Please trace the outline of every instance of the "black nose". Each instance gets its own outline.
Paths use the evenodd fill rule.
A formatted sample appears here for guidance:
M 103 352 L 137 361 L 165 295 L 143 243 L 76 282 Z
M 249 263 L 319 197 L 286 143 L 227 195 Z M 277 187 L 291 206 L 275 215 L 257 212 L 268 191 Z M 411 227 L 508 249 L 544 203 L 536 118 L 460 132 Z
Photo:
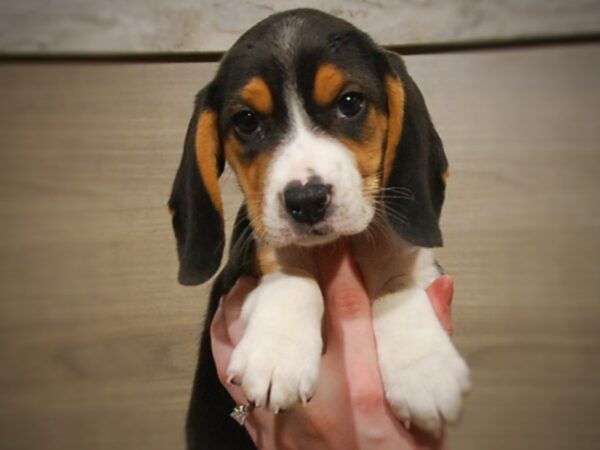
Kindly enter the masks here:
M 309 182 L 303 185 L 298 181 L 290 182 L 284 189 L 283 196 L 286 209 L 293 218 L 298 222 L 311 225 L 320 221 L 324 218 L 331 201 L 331 186 L 323 184 L 320 180 L 318 181 L 309 180 Z

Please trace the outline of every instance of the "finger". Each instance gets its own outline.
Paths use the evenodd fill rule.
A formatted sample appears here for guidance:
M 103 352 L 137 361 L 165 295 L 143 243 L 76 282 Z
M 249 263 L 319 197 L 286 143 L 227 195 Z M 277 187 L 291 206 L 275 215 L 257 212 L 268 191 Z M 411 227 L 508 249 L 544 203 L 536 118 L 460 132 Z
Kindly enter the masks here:
M 359 271 L 352 259 L 351 251 L 345 242 L 336 246 L 322 249 L 319 258 L 321 284 L 324 294 L 326 307 L 325 311 L 327 348 L 326 357 L 330 354 L 342 359 L 346 378 L 350 381 L 348 385 L 351 400 L 363 404 L 368 402 L 370 407 L 376 407 L 379 402 L 382 406 L 384 401 L 383 392 L 378 369 L 376 348 L 372 325 L 371 304 Z M 378 420 L 374 415 L 370 418 L 360 418 L 360 423 L 368 424 L 370 419 Z
M 230 291 L 222 298 L 219 306 L 214 314 L 210 329 L 211 337 L 211 345 L 219 379 L 226 388 L 228 387 L 226 370 L 234 347 L 239 341 L 243 333 L 243 324 L 240 318 L 240 314 L 243 302 L 246 297 L 247 293 L 255 287 L 257 281 L 253 278 L 245 276 L 238 279 Z
M 241 389 L 236 385 L 227 382 L 227 369 L 232 352 L 234 347 L 231 343 L 225 322 L 224 309 L 220 305 L 213 318 L 210 329 L 211 339 L 211 347 L 219 380 L 237 404 L 245 404 L 247 403 Z
M 220 308 L 223 312 L 224 320 L 229 339 L 233 346 L 237 345 L 243 336 L 244 328 L 244 324 L 240 317 L 243 304 L 247 296 L 257 285 L 257 279 L 247 276 L 242 276 L 237 281 L 229 292 L 223 297 Z
M 219 380 L 236 405 L 248 405 L 248 401 L 245 396 L 241 387 L 235 384 L 227 382 L 227 368 L 234 348 L 229 340 L 228 334 L 224 325 L 223 312 L 219 306 L 211 326 L 211 346 Z M 254 408 L 252 407 L 244 425 L 249 433 L 256 439 L 258 430 L 268 429 L 267 425 L 273 421 L 273 415 L 266 411 Z
M 320 285 L 324 295 L 325 305 L 325 336 L 327 349 L 336 347 L 334 351 L 341 350 L 347 355 L 358 355 L 354 350 L 362 349 L 367 353 L 372 349 L 368 344 L 374 340 L 372 330 L 370 301 L 365 291 L 359 271 L 352 259 L 351 251 L 345 241 L 340 241 L 334 245 L 322 247 L 318 251 Z M 357 349 L 351 347 L 357 344 Z
M 319 261 L 319 271 L 321 287 L 324 294 L 327 309 L 330 315 L 337 322 L 361 318 L 370 315 L 370 301 L 364 287 L 360 271 L 352 259 L 352 255 L 350 249 L 344 240 L 336 244 L 320 248 L 318 257 Z
M 451 310 L 451 305 L 453 297 L 454 285 L 453 279 L 448 275 L 442 275 L 435 280 L 427 289 L 427 293 L 431 302 L 433 308 L 443 328 L 450 334 L 452 334 L 453 330 Z
M 211 348 L 219 380 L 234 401 L 236 405 L 247 405 L 248 401 L 245 396 L 241 387 L 233 382 L 228 382 L 227 368 L 234 348 L 235 347 L 230 338 L 230 333 L 226 321 L 226 314 L 227 310 L 231 321 L 236 322 L 240 322 L 239 313 L 241 302 L 237 303 L 239 298 L 244 298 L 247 291 L 251 290 L 256 285 L 256 281 L 252 278 L 246 276 L 247 280 L 241 282 L 239 286 L 233 288 L 227 296 L 223 298 L 221 304 L 217 309 L 213 318 L 210 329 L 211 339 Z M 265 429 L 269 423 L 273 421 L 272 414 L 259 409 L 253 408 L 246 420 L 245 427 L 251 435 L 256 437 L 257 430 Z M 238 312 L 236 317 L 235 309 L 237 308 Z M 230 307 L 230 312 L 226 309 Z

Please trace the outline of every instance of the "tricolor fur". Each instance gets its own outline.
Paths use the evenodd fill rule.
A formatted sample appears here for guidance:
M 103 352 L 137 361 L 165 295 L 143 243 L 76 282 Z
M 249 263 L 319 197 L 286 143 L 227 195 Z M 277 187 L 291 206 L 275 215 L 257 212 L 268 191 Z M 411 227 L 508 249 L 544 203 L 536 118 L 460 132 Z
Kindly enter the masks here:
M 218 182 L 226 161 L 234 171 L 245 197 L 234 228 L 229 261 L 214 284 L 207 322 L 211 320 L 219 299 L 242 273 L 260 276 L 262 280 L 246 301 L 242 312 L 247 331 L 233 354 L 227 374 L 240 381 L 248 400 L 277 411 L 311 396 L 319 369 L 323 302 L 315 277 L 314 247 L 347 236 L 374 302 L 374 323 L 381 373 L 389 402 L 399 418 L 433 431 L 457 417 L 463 392 L 468 388 L 468 370 L 436 319 L 423 289 L 439 274 L 430 248 L 443 244 L 439 223 L 448 167 L 440 138 L 433 127 L 422 96 L 398 55 L 385 51 L 349 23 L 314 10 L 295 10 L 268 17 L 243 35 L 225 56 L 215 77 L 198 95 L 185 142 L 184 152 L 169 201 L 180 261 L 179 282 L 197 285 L 209 279 L 219 267 L 224 247 L 223 208 Z M 189 448 L 254 448 L 242 429 L 227 417 L 233 405 L 217 378 L 206 325 L 188 420 Z M 277 339 L 283 332 L 291 339 Z

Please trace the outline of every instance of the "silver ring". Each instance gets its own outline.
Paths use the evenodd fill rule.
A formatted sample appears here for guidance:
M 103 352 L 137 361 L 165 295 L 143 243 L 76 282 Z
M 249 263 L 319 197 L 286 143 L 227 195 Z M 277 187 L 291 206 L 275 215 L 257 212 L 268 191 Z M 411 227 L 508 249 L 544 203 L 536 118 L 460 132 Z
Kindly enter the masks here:
M 236 405 L 230 415 L 230 417 L 234 419 L 239 425 L 243 426 L 248 415 L 250 411 L 250 406 L 248 405 Z

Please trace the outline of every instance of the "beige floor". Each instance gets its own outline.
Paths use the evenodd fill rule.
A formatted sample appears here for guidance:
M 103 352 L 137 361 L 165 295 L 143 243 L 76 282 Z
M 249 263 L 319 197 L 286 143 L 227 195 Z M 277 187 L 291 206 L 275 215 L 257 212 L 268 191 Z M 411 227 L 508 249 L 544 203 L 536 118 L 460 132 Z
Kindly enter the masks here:
M 176 257 L 166 204 L 194 94 L 216 69 L 212 64 L 51 65 L 1 65 L 0 73 L 0 450 L 74 449 L 183 449 L 182 430 L 207 288 L 183 288 L 176 284 Z M 408 68 L 424 92 L 454 170 L 442 221 L 447 246 L 438 253 L 443 264 L 456 278 L 455 315 L 456 341 L 473 369 L 475 387 L 462 423 L 450 431 L 454 450 L 600 449 L 600 297 L 597 286 L 600 270 L 600 45 L 407 57 Z M 231 174 L 225 180 L 229 220 L 239 198 Z

